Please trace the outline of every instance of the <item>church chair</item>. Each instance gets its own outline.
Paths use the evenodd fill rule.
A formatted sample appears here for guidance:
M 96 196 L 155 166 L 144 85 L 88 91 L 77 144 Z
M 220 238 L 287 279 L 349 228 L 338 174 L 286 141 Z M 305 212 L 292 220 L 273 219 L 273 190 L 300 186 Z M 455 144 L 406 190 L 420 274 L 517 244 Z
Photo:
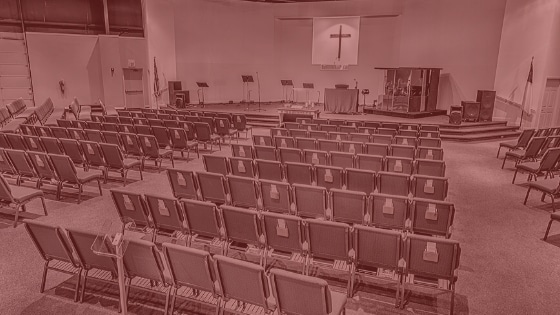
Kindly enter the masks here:
M 157 119 L 147 119 L 148 123 L 149 126 L 154 127 L 164 127 L 164 118 L 156 118 Z M 165 119 L 167 119 L 170 117 L 166 117 Z
M 559 221 L 560 223 L 560 213 L 552 213 L 543 239 L 545 241 L 547 240 L 551 227 L 553 221 Z
M 49 128 L 53 136 L 59 139 L 68 139 L 70 138 L 66 128 L 53 126 Z
M 194 123 L 196 122 L 200 122 L 199 117 L 195 115 L 185 115 L 184 118 L 187 121 Z
M 443 160 L 444 154 L 443 149 L 441 148 L 424 147 L 418 146 L 416 152 L 416 158 L 432 160 Z
M 193 171 L 168 168 L 166 171 L 168 178 L 169 182 L 171 186 L 174 197 L 180 199 L 199 199 L 199 191 L 198 184 L 196 179 L 196 175 Z
M 291 162 L 302 162 L 303 160 L 302 154 L 303 154 L 302 150 L 298 148 L 288 147 L 281 147 L 277 149 L 277 150 L 280 160 L 282 163 Z
M 103 115 L 105 122 L 113 124 L 119 124 L 119 116 L 109 115 Z
M 272 136 L 252 135 L 253 145 L 266 146 L 274 146 L 272 138 L 274 138 Z
M 105 117 L 101 115 L 97 114 L 98 115 L 92 115 L 92 122 L 101 123 L 103 123 L 105 121 Z
M 344 183 L 344 169 L 336 166 L 315 165 L 314 169 L 315 171 L 315 181 L 317 186 L 324 187 L 328 190 L 335 189 L 341 189 L 345 188 Z
M 292 129 L 291 131 L 290 129 L 289 135 L 295 139 L 300 138 L 308 138 L 308 132 L 307 130 L 297 129 Z
M 312 123 L 312 119 L 304 117 L 297 117 L 296 120 L 297 123 L 302 124 L 308 124 Z
M 254 148 L 255 159 L 268 160 L 272 161 L 276 161 L 278 158 L 277 150 L 272 146 L 260 146 L 256 145 L 252 148 Z
M 440 200 L 444 201 L 447 197 L 448 189 L 448 179 L 443 177 L 438 177 L 422 175 L 414 175 L 411 182 L 412 192 L 414 197 L 427 199 Z
M 145 233 L 150 230 L 148 229 L 153 227 L 146 202 L 144 198 L 141 194 L 128 190 L 111 189 L 110 194 L 118 214 L 123 227 L 132 230 L 141 231 Z M 128 226 L 130 223 L 134 223 L 132 225 Z M 154 236 L 152 232 L 152 240 Z
M 230 205 L 238 207 L 249 208 L 259 210 L 262 208 L 262 202 L 258 188 L 256 179 L 251 178 L 228 175 L 226 178 L 226 183 L 230 197 Z
M 325 124 L 321 124 L 319 128 L 321 132 L 322 131 L 325 131 L 329 133 L 329 134 L 333 132 L 338 132 L 338 126 L 336 125 Z
M 160 148 L 157 140 L 155 136 L 151 135 L 138 135 L 138 139 L 141 145 L 144 154 L 144 158 L 143 163 L 147 159 L 153 159 L 158 167 L 158 171 L 162 170 L 161 169 L 162 162 L 164 158 L 169 158 L 173 168 L 174 166 L 174 161 L 173 150 L 165 148 Z M 144 165 L 141 167 L 144 168 Z
M 120 173 L 123 180 L 123 186 L 126 186 L 127 180 L 128 171 L 131 169 L 137 168 L 140 176 L 140 180 L 143 180 L 142 167 L 142 161 L 138 159 L 132 158 L 125 158 L 121 150 L 118 146 L 114 144 L 104 143 L 99 143 L 99 147 L 104 158 L 106 165 L 105 164 L 106 169 L 105 176 L 106 176 L 105 183 L 108 176 L 108 171 L 116 171 Z
M 169 131 L 166 127 L 154 125 L 155 126 L 151 126 L 153 134 L 156 138 L 160 149 L 161 148 L 162 149 L 171 147 L 171 138 L 169 132 Z
M 414 160 L 414 173 L 420 175 L 424 175 L 441 177 L 445 177 L 446 165 L 444 161 L 433 160 L 419 159 Z
M 71 128 L 73 126 L 71 121 L 67 119 L 57 119 L 56 122 L 58 127 L 67 128 Z
M 26 205 L 31 201 L 37 198 L 41 200 L 42 205 L 45 216 L 48 215 L 42 191 L 37 189 L 13 185 L 8 184 L 4 176 L 0 175 L 0 203 L 13 209 L 14 209 L 15 213 L 14 221 L 13 225 L 14 229 L 17 225 L 20 211 L 26 212 Z
M 412 234 L 407 236 L 403 257 L 405 262 L 404 269 L 404 274 L 405 280 L 401 292 L 402 296 L 401 300 L 401 308 L 404 308 L 407 302 L 405 299 L 406 291 L 411 285 L 420 285 L 434 287 L 451 292 L 450 311 L 452 315 L 454 311 L 455 286 L 458 276 L 458 272 L 461 250 L 458 242 L 454 240 L 425 236 L 416 235 Z
M 391 137 L 391 138 L 397 135 L 397 133 L 398 129 L 391 128 L 387 128 L 381 127 L 382 128 L 377 128 L 377 135 L 383 135 Z M 378 141 L 373 141 L 376 142 Z
M 364 154 L 356 154 L 356 168 L 358 169 L 378 172 L 385 170 L 385 159 L 382 155 Z
M 346 125 L 348 126 L 355 127 L 357 128 L 362 127 L 364 126 L 364 122 L 362 121 L 347 121 Z
M 541 128 L 536 130 L 533 136 L 536 137 L 547 137 L 549 135 L 550 131 L 550 129 L 548 128 Z
M 116 123 L 103 122 L 102 125 L 102 131 L 108 131 L 115 132 L 119 132 L 119 125 Z M 127 125 L 130 126 L 132 125 Z
M 327 140 L 328 138 L 328 132 L 324 131 L 316 130 L 312 130 L 308 132 L 310 138 L 318 140 Z
M 330 132 L 329 130 L 329 140 L 340 141 L 344 141 L 348 140 L 348 138 L 349 134 L 345 132 Z
M 300 264 L 303 273 L 305 269 L 305 258 L 307 247 L 304 231 L 303 220 L 299 216 L 268 212 L 262 212 L 262 222 L 263 234 L 265 237 L 265 253 L 263 265 L 266 269 L 267 265 L 267 259 L 276 260 L 286 260 Z
M 296 130 L 300 128 L 300 123 L 296 122 L 284 122 L 283 124 L 283 128 L 288 130 L 288 131 L 292 130 Z
M 373 277 L 381 281 L 375 282 L 376 284 L 382 281 L 391 283 L 395 289 L 395 307 L 400 306 L 401 284 L 403 275 L 401 271 L 402 269 L 398 261 L 402 258 L 403 246 L 402 232 L 359 225 L 354 225 L 353 249 L 355 252 L 355 267 L 352 271 L 352 284 L 358 280 L 365 282 L 368 278 Z M 383 276 L 387 271 L 391 273 L 392 277 Z M 352 286 L 349 291 L 352 296 L 354 289 Z M 377 271 L 371 273 L 372 268 Z
M 549 136 L 547 136 L 544 142 L 536 156 L 536 159 L 541 159 L 549 149 L 553 147 L 552 143 L 556 140 L 555 139 Z
M 118 109 L 120 110 L 116 110 L 118 118 L 119 117 L 132 117 L 132 111 L 131 111 L 127 109 Z
M 53 135 L 51 131 L 51 128 L 47 126 L 34 126 L 35 130 L 35 132 L 38 136 L 45 137 L 53 137 Z
M 407 196 L 401 196 L 376 193 L 372 193 L 368 213 L 371 213 L 371 220 L 366 224 L 379 228 L 396 229 L 404 231 L 406 227 L 406 221 L 408 217 L 409 209 L 409 201 Z
M 126 251 L 123 256 L 123 263 L 125 275 L 126 291 L 125 301 L 127 305 L 132 287 L 133 288 L 149 292 L 151 294 L 161 294 L 165 295 L 164 313 L 167 314 L 170 299 L 171 289 L 171 284 L 167 279 L 166 263 L 162 259 L 161 254 L 154 243 L 149 241 L 138 239 L 128 239 Z M 150 282 L 150 286 L 144 285 L 146 279 Z M 144 302 L 142 299 L 138 302 Z
M 374 144 L 381 144 L 388 145 L 392 144 L 393 140 L 392 141 L 393 137 L 394 136 L 382 134 L 375 134 L 371 135 L 371 142 Z
M 225 301 L 232 299 L 237 301 L 237 305 L 241 304 L 245 305 L 247 303 L 262 308 L 261 313 L 268 314 L 272 314 L 276 307 L 271 301 L 271 297 L 268 280 L 266 276 L 265 269 L 261 266 L 248 262 L 242 261 L 219 255 L 214 255 L 214 264 L 220 289 L 219 293 L 217 314 L 221 314 L 225 306 Z
M 102 238 L 93 232 L 70 228 L 66 229 L 71 246 L 75 251 L 76 256 L 82 270 L 81 278 L 82 278 L 81 292 L 79 294 L 79 302 L 83 302 L 85 293 L 87 286 L 87 280 L 93 277 L 97 280 L 113 284 L 115 289 L 117 289 L 117 265 L 116 258 L 110 257 L 106 255 L 99 255 L 94 252 L 94 248 L 96 251 L 112 253 L 113 248 L 108 238 Z M 91 276 L 90 271 L 97 271 Z M 107 278 L 112 279 L 107 281 Z
M 136 126 L 131 124 L 121 124 L 117 125 L 117 131 L 121 133 L 130 133 L 137 134 Z
M 147 120 L 143 118 L 132 117 L 126 116 L 120 116 L 119 119 L 119 124 L 130 126 L 133 125 L 138 125 L 147 124 Z
M 12 149 L 19 150 L 27 150 L 27 147 L 25 142 L 23 139 L 22 135 L 13 133 L 6 133 L 5 136 L 10 148 Z
M 70 157 L 62 155 L 49 154 L 49 157 L 52 162 L 58 178 L 60 181 L 57 191 L 57 200 L 60 200 L 61 192 L 65 185 L 73 188 L 76 187 L 78 191 L 78 204 L 81 203 L 81 197 L 83 190 L 83 185 L 92 181 L 97 181 L 97 183 L 100 195 L 102 195 L 101 183 L 100 181 L 102 177 L 102 172 L 98 170 L 88 170 L 88 171 L 76 169 Z
M 83 130 L 85 139 L 91 141 L 97 142 L 99 143 L 104 142 L 103 135 L 102 137 L 102 133 L 100 130 L 90 129 L 85 129 Z
M 143 161 L 144 159 L 144 153 L 143 151 L 137 135 L 133 133 L 119 133 L 120 141 L 118 142 L 122 143 L 122 146 L 126 155 L 138 158 L 142 160 L 142 165 L 144 165 Z M 106 142 L 111 143 L 117 142 L 115 141 L 117 140 L 111 137 L 109 139 L 108 136 L 112 136 L 116 134 L 110 134 L 104 133 L 104 135 Z
M 71 275 L 77 275 L 76 284 L 74 290 L 74 301 L 77 301 L 80 287 L 80 281 L 82 277 L 82 269 L 77 257 L 74 255 L 73 250 L 67 237 L 64 230 L 60 227 L 52 224 L 27 219 L 23 221 L 26 230 L 44 262 L 44 266 L 43 270 L 42 279 L 40 286 L 40 293 L 44 292 L 48 271 L 52 270 Z
M 322 118 L 314 118 L 313 120 L 312 118 L 312 123 L 317 125 L 319 126 L 324 125 L 328 125 L 328 119 Z
M 213 202 L 219 204 L 230 204 L 231 198 L 227 191 L 225 179 L 223 175 L 214 173 L 202 172 L 196 172 L 198 185 L 200 192 L 201 200 Z
M 21 185 L 21 183 L 27 180 L 35 181 L 37 186 L 38 177 L 31 161 L 29 157 L 25 151 L 21 150 L 5 149 L 4 152 L 9 161 L 12 166 L 14 171 L 17 176 L 16 181 L 16 185 Z
M 12 147 L 11 146 L 6 137 L 7 133 L 0 133 L 0 148 L 8 149 Z
M 360 154 L 364 153 L 363 147 L 363 143 L 362 142 L 350 141 L 341 141 L 341 150 L 342 152 L 346 152 L 354 154 Z
M 184 128 L 172 128 L 174 127 L 168 129 L 170 137 L 171 145 L 172 150 L 177 151 L 177 150 L 181 153 L 181 157 L 184 157 L 184 152 L 187 151 L 187 159 L 189 158 L 191 150 L 193 150 L 197 153 L 197 157 L 200 157 L 198 149 L 198 144 L 195 140 L 190 140 L 187 133 Z
M 327 219 L 338 222 L 342 222 L 350 224 L 368 224 L 371 214 L 368 214 L 367 205 L 367 195 L 363 192 L 338 189 L 332 188 L 329 193 L 330 203 L 329 201 L 330 207 L 326 209 Z
M 515 183 L 515 179 L 519 171 L 529 173 L 528 177 L 528 181 L 531 181 L 532 179 L 537 180 L 539 175 L 544 175 L 545 180 L 550 176 L 552 177 L 556 167 L 560 158 L 560 148 L 551 148 L 550 150 L 549 148 L 540 161 L 520 163 L 516 165 L 516 169 L 512 180 L 512 184 Z
M 4 176 L 6 176 L 12 179 L 17 177 L 17 175 L 13 166 L 9 160 L 5 151 L 5 149 L 0 149 L 0 173 Z
M 293 137 L 289 136 L 275 136 L 274 139 L 274 143 L 276 147 L 276 148 L 280 149 L 281 148 L 295 148 L 295 142 Z
M 528 182 L 527 185 L 528 189 L 523 204 L 526 205 L 531 190 L 536 190 L 543 194 L 540 200 L 544 202 L 544 198 L 548 195 L 551 199 L 552 203 L 551 204 L 554 213 L 556 211 L 555 204 L 555 198 L 560 195 L 560 186 L 558 180 L 550 178 L 546 179 L 536 182 Z
M 346 125 L 347 120 L 337 119 L 329 119 L 329 125 L 343 126 Z
M 41 141 L 44 147 L 46 152 L 50 154 L 64 154 L 64 151 L 58 139 L 53 137 L 41 137 Z
M 346 183 L 346 189 L 350 191 L 359 191 L 368 194 L 372 193 L 375 189 L 376 173 L 375 171 L 359 169 L 351 168 L 345 169 Z
M 402 196 L 408 196 L 409 192 L 410 182 L 410 175 L 382 171 L 377 173 L 376 186 L 379 193 L 384 194 Z
M 271 138 L 280 137 L 289 137 L 289 130 L 285 128 L 270 128 L 270 136 Z M 258 144 L 262 145 L 263 144 L 257 143 L 254 144 Z
M 343 168 L 343 169 L 350 168 L 354 167 L 354 164 L 355 154 L 344 152 L 331 152 L 329 153 L 330 157 L 330 165 Z
M 148 126 L 150 125 L 148 119 L 143 117 L 135 117 L 133 118 L 132 119 L 132 124 L 134 124 L 136 126 L 142 125 L 144 126 Z M 125 123 L 122 121 L 123 117 L 119 117 L 120 123 Z
M 418 131 L 416 130 L 399 130 L 398 136 L 405 137 L 417 138 L 418 136 Z M 416 143 L 416 138 L 415 141 Z
M 144 135 L 149 136 L 153 136 L 154 134 L 151 126 L 147 125 L 134 125 L 135 133 L 139 136 Z M 126 132 L 125 130 L 124 132 Z
M 84 122 L 86 125 L 84 129 L 96 130 L 101 131 L 102 129 L 102 124 L 101 122 L 91 121 L 86 121 Z
M 253 161 L 251 158 L 228 157 L 229 167 L 232 175 L 243 177 L 254 178 L 256 177 L 256 173 L 254 168 Z
M 157 235 L 165 235 L 173 238 L 174 240 L 181 239 L 186 235 L 186 225 L 184 221 L 184 213 L 177 199 L 169 196 L 156 194 L 145 194 L 145 198 L 148 211 L 153 224 L 154 229 L 152 237 L 153 242 L 157 242 Z
M 411 137 L 409 136 L 398 135 L 393 138 L 394 143 L 392 144 L 394 145 L 398 145 L 411 146 L 416 147 L 417 143 L 417 138 L 414 136 Z
M 171 112 L 169 112 L 166 110 L 160 110 L 157 114 L 157 120 L 159 120 L 161 124 L 163 120 L 167 120 L 171 119 Z
M 388 129 L 392 129 L 398 131 L 399 131 L 400 127 L 399 123 L 393 122 L 382 122 L 382 124 L 381 128 Z
M 435 131 L 420 131 L 419 135 L 417 136 L 420 138 L 434 138 L 439 139 L 440 137 L 440 133 Z
M 163 120 L 163 126 L 169 128 L 180 128 L 180 122 L 178 120 L 172 119 L 174 120 Z
M 326 216 L 326 211 L 328 204 L 328 194 L 326 188 L 322 187 L 298 184 L 292 184 L 293 198 L 295 206 L 295 212 L 298 216 L 312 218 L 320 218 L 324 219 Z
M 354 126 L 339 126 L 339 132 L 344 133 L 357 133 L 358 131 L 358 127 Z
M 41 189 L 42 184 L 46 183 L 55 185 L 57 188 L 60 183 L 55 170 L 47 154 L 42 152 L 31 152 L 31 151 L 27 153 L 30 161 L 33 167 L 38 178 L 37 185 L 37 189 Z
M 287 182 L 291 184 L 298 184 L 311 185 L 314 183 L 313 178 L 313 169 L 312 165 L 304 163 L 288 162 L 284 163 L 285 171 L 285 177 Z
M 332 271 L 342 272 L 347 275 L 348 279 L 347 286 L 347 295 L 350 296 L 350 289 L 352 286 L 352 272 L 355 255 L 352 249 L 352 241 L 351 226 L 347 224 L 338 222 L 333 222 L 315 219 L 306 219 L 304 222 L 308 245 L 308 256 L 306 267 L 305 275 L 311 274 L 310 270 L 314 265 L 317 269 L 326 267 L 327 263 Z
M 319 131 L 319 127 L 317 124 L 311 123 L 300 123 L 299 128 L 300 129 L 308 132 L 315 131 Z
M 420 129 L 420 125 L 416 124 L 400 124 L 399 130 L 399 134 L 403 131 L 417 131 Z
M 419 137 L 418 140 L 418 146 L 427 147 L 437 148 L 441 147 L 441 139 L 437 138 Z
M 81 140 L 86 140 L 86 138 L 83 129 L 77 128 L 67 128 L 67 130 L 70 139 Z
M 90 141 L 79 141 L 80 146 L 86 161 L 87 167 L 101 170 L 104 179 L 104 183 L 108 182 L 107 181 L 107 164 L 105 160 L 104 155 L 100 148 L 98 143 Z
M 317 146 L 318 150 L 323 151 L 329 152 L 336 151 L 340 151 L 340 143 L 339 141 L 323 139 L 319 139 L 318 141 L 317 139 Z
M 35 128 L 34 125 L 25 124 L 21 124 L 20 127 L 21 134 L 26 135 L 38 136 L 37 135 L 35 132 Z
M 189 199 L 185 199 L 181 201 L 185 216 L 186 228 L 188 235 L 187 246 L 191 247 L 196 244 L 199 244 L 204 246 L 213 245 L 217 245 L 219 248 L 219 253 L 223 254 L 224 249 L 222 240 L 223 236 L 221 231 L 221 222 L 220 215 L 216 206 L 214 203 Z
M 233 128 L 229 119 L 225 118 L 221 118 L 217 117 L 219 118 L 215 118 L 215 122 L 216 134 L 220 136 L 222 138 L 222 142 L 225 143 L 225 140 L 226 136 L 229 140 L 230 145 L 233 137 L 237 135 L 237 141 L 239 141 L 239 135 L 237 130 Z
M 223 156 L 205 155 L 203 155 L 203 162 L 205 171 L 213 173 L 216 173 L 224 175 L 224 176 L 230 174 L 227 157 Z
M 296 148 L 303 150 L 306 149 L 315 150 L 316 148 L 316 140 L 312 138 L 310 138 L 296 137 L 295 140 L 296 144 Z
M 502 167 L 503 170 L 505 163 L 507 159 L 511 159 L 515 161 L 515 166 L 522 162 L 529 160 L 535 160 L 537 155 L 545 141 L 546 141 L 546 137 L 534 137 L 527 146 L 526 150 L 514 150 L 506 152 L 503 160 Z
M 254 159 L 255 168 L 258 179 L 262 180 L 262 179 L 281 182 L 284 181 L 284 168 L 281 162 L 274 160 L 268 160 Z
M 412 201 L 410 218 L 411 222 L 411 231 L 416 234 L 419 234 L 435 236 L 442 236 L 448 239 L 451 235 L 451 228 L 453 224 L 455 209 L 454 204 L 449 202 L 415 198 Z
M 348 136 L 348 140 L 350 141 L 364 143 L 369 143 L 370 141 L 370 135 L 366 133 L 350 133 Z
M 295 205 L 293 205 L 292 196 L 292 190 L 289 184 L 284 182 L 261 179 L 257 182 L 258 186 L 258 189 L 260 192 L 262 200 L 262 210 L 280 213 L 290 214 L 295 213 Z
M 439 125 L 433 125 L 425 124 L 421 124 L 420 127 L 420 131 L 433 132 L 439 132 L 440 130 Z
M 183 295 L 179 295 L 177 291 L 181 288 L 190 288 L 193 292 L 193 296 L 198 296 L 200 291 L 208 292 L 213 296 L 217 296 L 217 291 L 218 287 L 215 282 L 214 261 L 209 252 L 197 249 L 169 243 L 162 243 L 163 255 L 169 269 L 170 281 L 172 285 L 171 299 L 169 307 L 169 314 L 174 314 L 175 302 L 178 297 L 187 298 Z M 195 303 L 206 303 L 198 299 L 195 299 Z M 212 306 L 218 306 L 208 302 Z
M 224 246 L 224 255 L 228 255 L 230 250 L 245 251 L 250 251 L 254 248 L 258 249 L 259 263 L 262 265 L 264 257 L 264 252 L 265 240 L 262 231 L 259 212 L 252 209 L 247 209 L 231 206 L 223 205 L 218 208 L 221 215 L 225 235 L 226 243 Z
M 359 127 L 358 129 L 358 133 L 363 134 L 365 134 L 372 135 L 376 133 L 376 128 L 365 126 L 367 127 Z
M 272 269 L 270 275 L 272 291 L 278 306 L 277 307 L 282 314 L 345 314 L 346 298 L 344 294 L 330 290 L 328 283 L 324 280 L 318 278 L 296 274 L 292 272 L 279 269 Z
M 200 143 L 204 144 L 205 149 L 207 144 L 210 144 L 210 150 L 212 150 L 214 144 L 218 144 L 219 149 L 221 150 L 220 136 L 216 135 L 212 130 L 211 125 L 206 122 L 198 122 L 194 124 L 196 136 L 196 140 Z
M 400 173 L 412 175 L 414 171 L 414 160 L 411 158 L 396 157 L 392 156 L 387 156 L 385 159 L 385 170 L 383 171 L 390 172 Z
M 303 150 L 303 161 L 310 164 L 315 165 L 328 165 L 329 163 L 328 156 L 328 152 L 319 150 Z
M 233 157 L 246 158 L 252 159 L 254 158 L 253 147 L 252 145 L 244 144 L 231 144 L 231 149 L 232 155 Z

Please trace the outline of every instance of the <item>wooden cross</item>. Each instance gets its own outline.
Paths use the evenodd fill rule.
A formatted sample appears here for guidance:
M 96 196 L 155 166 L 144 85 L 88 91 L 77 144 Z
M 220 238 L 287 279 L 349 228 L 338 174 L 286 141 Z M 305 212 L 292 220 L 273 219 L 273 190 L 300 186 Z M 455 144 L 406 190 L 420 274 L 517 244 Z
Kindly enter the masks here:
M 341 48 L 342 38 L 350 38 L 351 36 L 351 34 L 342 34 L 342 25 L 340 25 L 338 34 L 330 34 L 330 38 L 338 38 L 338 55 L 337 59 L 340 60 L 341 56 Z

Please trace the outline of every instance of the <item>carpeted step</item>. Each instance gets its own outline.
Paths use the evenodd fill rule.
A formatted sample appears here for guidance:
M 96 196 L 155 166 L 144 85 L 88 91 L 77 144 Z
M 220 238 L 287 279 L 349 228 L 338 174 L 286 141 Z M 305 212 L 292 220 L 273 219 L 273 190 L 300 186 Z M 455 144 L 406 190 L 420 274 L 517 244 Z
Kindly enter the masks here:
M 444 128 L 440 127 L 440 131 L 441 135 L 460 135 L 477 134 L 484 133 L 499 132 L 516 131 L 520 128 L 517 126 L 508 126 L 502 125 L 504 126 L 482 126 L 465 128 L 457 129 L 452 129 Z
M 518 131 L 502 131 L 500 132 L 489 132 L 485 133 L 453 134 L 454 135 L 446 134 L 441 134 L 440 139 L 450 141 L 466 141 L 464 142 L 472 141 L 491 140 L 495 140 L 505 138 L 515 138 L 519 136 L 520 132 Z

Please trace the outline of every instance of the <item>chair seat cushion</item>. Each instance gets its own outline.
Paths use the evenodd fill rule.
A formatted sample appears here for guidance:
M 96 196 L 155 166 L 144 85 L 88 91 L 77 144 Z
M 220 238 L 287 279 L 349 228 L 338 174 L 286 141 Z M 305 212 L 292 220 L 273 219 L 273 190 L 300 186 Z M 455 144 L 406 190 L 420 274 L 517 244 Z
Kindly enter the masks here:
M 551 194 L 556 190 L 559 184 L 559 180 L 557 179 L 545 179 L 547 180 L 543 180 L 536 182 L 530 182 L 529 185 L 530 188 L 534 189 Z
M 501 147 L 512 148 L 512 149 L 516 147 L 517 145 L 517 141 L 513 142 L 512 141 L 508 142 L 502 142 L 498 145 Z
M 526 150 L 517 150 L 515 151 L 510 151 L 506 153 L 506 157 L 507 156 L 518 158 L 523 158 L 525 155 Z
M 560 212 L 555 212 L 551 214 L 551 220 L 560 221 Z
M 131 158 L 125 158 L 123 161 L 124 168 L 131 168 L 136 166 L 141 165 L 141 161 L 137 159 Z
M 13 198 L 17 203 L 21 203 L 29 200 L 36 197 L 40 197 L 43 196 L 43 192 L 41 190 L 25 187 L 20 186 L 10 185 L 11 193 Z
M 338 292 L 331 291 L 331 307 L 332 305 L 331 312 L 328 314 L 343 314 L 343 310 L 345 309 L 346 301 L 347 303 L 347 298 L 345 294 Z
M 158 152 L 160 156 L 171 155 L 173 154 L 173 151 L 170 149 L 159 149 Z
M 17 114 L 17 118 L 27 118 L 34 114 L 36 111 L 36 109 L 34 108 L 27 108 L 27 109 L 18 115 Z
M 80 182 L 81 183 L 85 183 L 102 177 L 102 172 L 101 170 L 93 169 L 88 170 L 90 171 L 85 171 L 81 169 L 77 169 L 77 177 Z
M 15 119 L 11 121 L 3 127 L 2 128 L 2 132 L 6 132 L 15 133 L 21 127 L 19 126 L 25 122 L 25 120 L 23 119 Z
M 527 163 L 518 164 L 517 167 L 518 169 L 534 173 L 538 171 L 541 163 L 539 162 L 525 162 Z

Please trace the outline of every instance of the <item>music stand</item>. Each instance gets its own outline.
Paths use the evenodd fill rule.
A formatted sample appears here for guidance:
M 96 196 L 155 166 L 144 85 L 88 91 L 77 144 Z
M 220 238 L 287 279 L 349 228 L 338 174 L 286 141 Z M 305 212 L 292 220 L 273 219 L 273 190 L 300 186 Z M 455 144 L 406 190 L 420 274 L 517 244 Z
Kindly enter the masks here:
M 248 104 L 250 100 L 250 96 L 249 83 L 253 83 L 254 81 L 253 76 L 251 75 L 242 75 L 243 89 L 243 96 L 242 103 L 247 102 L 247 104 Z M 247 95 L 247 99 L 245 98 Z
M 196 83 L 199 88 L 197 91 L 197 95 L 199 99 L 199 104 L 201 104 L 204 109 L 204 100 L 205 102 L 204 93 L 204 88 L 208 88 L 210 86 L 205 82 L 196 82 Z
M 293 95 L 293 81 L 291 80 L 281 80 L 281 84 L 283 89 L 283 98 L 284 96 L 283 102 L 290 102 L 289 98 L 289 94 L 288 92 L 290 88 L 291 85 L 292 89 L 292 97 Z

